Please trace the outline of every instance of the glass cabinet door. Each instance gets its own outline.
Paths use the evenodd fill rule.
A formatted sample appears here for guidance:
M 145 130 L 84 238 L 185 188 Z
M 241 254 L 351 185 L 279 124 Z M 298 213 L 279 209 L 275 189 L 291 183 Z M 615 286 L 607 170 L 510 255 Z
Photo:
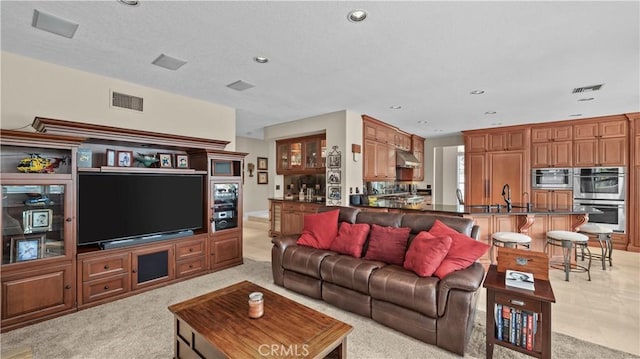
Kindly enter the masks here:
M 315 168 L 320 167 L 320 157 L 319 140 L 313 140 L 305 142 L 305 158 L 306 156 L 305 167 L 308 168 Z
M 282 143 L 284 144 L 279 144 L 277 149 L 278 159 L 278 167 L 279 169 L 283 169 L 285 170 L 290 168 L 289 157 L 290 148 L 289 143 Z
M 42 184 L 40 185 L 2 185 L 2 264 L 22 262 L 65 255 L 66 217 L 65 213 L 66 185 L 50 184 Z
M 213 209 L 213 216 L 214 230 L 216 231 L 234 228 L 238 228 L 238 216 L 240 215 L 239 206 L 239 183 L 233 182 L 235 183 L 214 183 L 212 188 L 214 208 Z
M 301 169 L 303 165 L 303 156 L 302 152 L 303 148 L 302 149 L 303 143 L 301 142 L 294 142 L 290 144 L 290 168 L 293 169 Z

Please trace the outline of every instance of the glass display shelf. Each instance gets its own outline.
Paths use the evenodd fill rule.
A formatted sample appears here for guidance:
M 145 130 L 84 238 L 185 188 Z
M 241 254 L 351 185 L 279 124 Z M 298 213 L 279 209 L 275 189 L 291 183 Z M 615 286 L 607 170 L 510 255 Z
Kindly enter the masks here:
M 65 225 L 65 185 L 42 185 L 2 185 L 2 264 L 15 263 L 65 255 L 65 235 L 64 231 Z

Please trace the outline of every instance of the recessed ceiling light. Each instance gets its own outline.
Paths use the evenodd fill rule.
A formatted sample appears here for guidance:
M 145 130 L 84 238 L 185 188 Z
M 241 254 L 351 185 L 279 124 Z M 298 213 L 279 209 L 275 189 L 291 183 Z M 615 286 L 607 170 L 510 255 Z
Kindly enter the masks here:
M 590 98 L 582 98 L 577 100 L 583 102 L 587 101 L 591 101 L 595 99 L 592 97 L 588 97 Z
M 493 126 L 498 126 L 503 124 L 500 122 L 495 122 L 490 124 Z
M 258 63 L 266 63 L 270 60 L 266 57 L 260 56 L 256 56 L 255 58 L 254 56 L 254 61 Z
M 139 5 L 139 1 L 135 0 L 118 0 L 119 3 L 129 6 L 137 6 Z
M 153 64 L 170 70 L 174 70 L 174 71 L 178 69 L 188 62 L 187 61 L 179 59 L 163 54 L 162 54 L 156 58 L 152 63 Z
M 583 115 L 580 113 L 576 114 L 572 114 L 569 116 L 574 117 L 578 117 Z
M 485 115 L 492 115 L 498 113 L 495 111 L 487 111 L 486 110 Z
M 32 24 L 33 27 L 46 31 L 69 38 L 73 37 L 79 25 L 76 23 L 71 22 L 50 14 L 45 13 L 34 9 Z
M 391 108 L 389 109 L 397 110 L 402 108 L 403 107 L 398 105 L 394 105 L 389 107 Z
M 420 124 L 426 124 L 429 123 L 425 120 L 418 120 L 417 123 Z
M 475 95 L 483 94 L 486 92 L 483 90 L 474 90 L 470 92 L 470 94 Z
M 352 10 L 352 11 L 348 13 L 348 20 L 352 22 L 360 22 L 365 20 L 367 16 L 368 15 L 366 11 L 361 9 L 356 9 L 358 10 Z

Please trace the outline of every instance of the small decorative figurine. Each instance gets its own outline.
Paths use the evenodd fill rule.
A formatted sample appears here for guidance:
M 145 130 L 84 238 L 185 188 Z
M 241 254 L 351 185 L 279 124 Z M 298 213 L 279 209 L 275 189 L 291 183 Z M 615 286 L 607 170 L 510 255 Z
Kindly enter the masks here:
M 160 160 L 154 155 L 148 155 L 140 153 L 138 153 L 138 156 L 134 159 L 137 161 L 142 163 L 145 167 L 149 167 L 158 162 Z
M 31 153 L 28 157 L 21 159 L 17 166 L 18 172 L 31 173 L 53 173 L 56 166 L 54 164 L 50 159 L 41 157 L 38 153 Z M 55 161 L 59 166 L 59 161 Z

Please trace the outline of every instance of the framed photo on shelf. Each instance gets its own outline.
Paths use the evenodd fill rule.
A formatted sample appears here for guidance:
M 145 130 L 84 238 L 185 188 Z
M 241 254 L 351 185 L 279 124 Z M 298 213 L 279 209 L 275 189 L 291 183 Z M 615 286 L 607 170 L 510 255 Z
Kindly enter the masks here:
M 260 170 L 268 170 L 268 158 L 264 157 L 257 157 L 257 169 Z
M 107 149 L 106 152 L 106 166 L 116 166 L 116 151 L 112 149 Z
M 41 234 L 37 235 L 33 235 L 21 237 L 11 237 L 10 262 L 17 262 L 42 258 L 45 239 L 47 235 Z
M 52 227 L 53 211 L 50 209 L 39 209 L 35 210 L 29 210 L 23 211 L 23 223 L 24 233 L 28 234 L 36 232 L 42 232 L 51 231 Z
M 159 161 L 159 167 L 164 168 L 173 168 L 172 154 L 168 153 L 158 153 Z
M 268 184 L 268 172 L 258 172 L 258 176 L 257 181 L 258 184 Z
M 329 199 L 338 201 L 341 200 L 341 188 L 338 186 L 332 186 L 334 187 L 329 187 L 328 192 L 328 197 Z
M 328 182 L 331 184 L 339 184 L 341 181 L 341 174 L 340 170 L 336 169 L 329 169 L 328 171 L 327 169 L 327 174 Z
M 340 155 L 329 155 L 328 158 L 328 167 L 331 168 L 337 168 L 341 167 L 341 160 Z
M 188 155 L 184 154 L 186 155 L 177 154 L 176 157 L 176 167 L 179 168 L 189 168 L 189 166 Z
M 133 155 L 132 151 L 117 151 L 117 166 L 120 167 L 131 167 L 133 163 Z

